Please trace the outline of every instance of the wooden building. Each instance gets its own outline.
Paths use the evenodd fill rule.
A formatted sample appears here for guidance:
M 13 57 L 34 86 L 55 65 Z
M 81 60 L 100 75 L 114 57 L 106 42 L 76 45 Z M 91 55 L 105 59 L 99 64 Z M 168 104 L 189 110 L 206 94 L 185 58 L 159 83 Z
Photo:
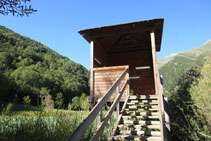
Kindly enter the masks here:
M 130 92 L 134 95 L 152 95 L 156 94 L 157 90 L 156 73 L 156 51 L 160 51 L 161 41 L 162 38 L 163 22 L 164 19 L 160 18 L 159 19 L 155 19 L 135 22 L 95 28 L 88 29 L 79 31 L 79 32 L 90 44 L 90 96 L 93 98 L 100 98 L 106 93 L 108 89 L 120 75 L 126 66 L 129 66 Z M 124 100 L 126 94 L 124 94 L 121 100 Z M 114 100 L 115 94 L 113 96 L 110 100 Z
M 161 18 L 155 19 L 129 23 L 82 30 L 78 32 L 90 43 L 90 95 L 93 103 L 97 98 L 99 100 L 92 109 L 87 117 L 86 117 L 69 137 L 67 141 L 80 140 L 84 133 L 88 129 L 95 119 L 97 119 L 97 127 L 96 131 L 90 140 L 97 141 L 101 136 L 105 127 L 109 125 L 109 120 L 116 108 L 116 122 L 112 132 L 109 138 L 111 141 L 116 140 L 147 140 L 166 141 L 170 140 L 170 123 L 167 109 L 167 98 L 164 98 L 162 85 L 156 63 L 156 51 L 160 51 L 164 19 Z M 109 100 L 111 104 L 105 116 L 102 119 L 102 108 L 106 105 Z M 121 101 L 122 106 L 119 105 Z

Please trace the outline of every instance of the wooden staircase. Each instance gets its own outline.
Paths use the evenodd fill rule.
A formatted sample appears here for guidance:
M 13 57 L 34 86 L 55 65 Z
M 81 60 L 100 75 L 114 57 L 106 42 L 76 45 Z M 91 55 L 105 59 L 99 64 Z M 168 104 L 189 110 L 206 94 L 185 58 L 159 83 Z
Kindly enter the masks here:
M 134 140 L 157 141 L 165 141 L 169 140 L 169 134 L 170 130 L 166 130 L 169 123 L 168 117 L 165 111 L 165 107 L 167 108 L 166 104 L 164 104 L 162 87 L 159 80 L 158 95 L 148 95 L 134 96 L 130 96 L 129 75 L 129 69 L 127 66 L 125 69 L 103 96 L 92 109 L 88 115 L 70 135 L 67 141 L 80 141 L 82 137 L 94 121 L 96 118 L 98 122 L 96 132 L 92 136 L 90 140 L 93 141 L 98 141 L 102 135 L 104 130 L 109 124 L 109 119 L 116 108 L 117 120 L 114 129 L 109 139 L 112 140 Z M 107 112 L 103 118 L 101 113 L 103 108 L 116 91 L 116 96 Z M 124 103 L 120 111 L 119 103 L 121 99 L 124 94 L 126 94 L 124 99 Z
M 111 140 L 137 140 L 156 141 L 160 141 L 162 136 L 161 129 L 160 114 L 159 109 L 158 96 L 156 95 L 150 95 L 148 96 L 142 95 L 140 96 L 130 96 L 127 101 L 126 105 L 124 105 L 119 118 L 117 122 L 118 124 L 114 129 L 112 137 L 111 135 Z

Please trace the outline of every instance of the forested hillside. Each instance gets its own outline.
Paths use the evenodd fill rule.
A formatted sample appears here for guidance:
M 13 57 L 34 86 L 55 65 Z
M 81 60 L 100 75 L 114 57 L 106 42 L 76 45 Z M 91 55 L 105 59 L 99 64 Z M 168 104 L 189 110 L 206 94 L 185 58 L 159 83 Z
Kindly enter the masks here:
M 66 104 L 68 103 L 72 97 L 81 95 L 84 91 L 87 95 L 89 91 L 88 80 L 88 70 L 81 65 L 74 62 L 65 57 L 60 55 L 54 51 L 40 43 L 18 34 L 0 25 L 0 101 L 8 101 L 17 100 L 17 102 L 22 102 L 22 98 L 28 95 L 32 99 L 32 103 L 37 104 L 37 102 L 41 96 L 41 90 L 46 90 L 54 99 L 57 93 L 62 93 Z
M 164 85 L 166 95 L 167 94 L 173 93 L 172 92 L 179 81 L 184 72 L 188 70 L 191 66 L 201 67 L 205 61 L 210 56 L 211 52 L 211 40 L 208 41 L 200 47 L 192 49 L 187 52 L 177 54 L 176 56 L 172 57 L 169 60 L 169 57 L 165 58 L 168 60 L 162 59 L 160 60 L 161 62 L 160 64 L 162 64 L 159 70 L 160 74 L 163 75 L 164 81 Z M 161 63 L 164 62 L 166 63 Z M 159 63 L 159 59 L 158 62 Z
M 165 92 L 164 94 L 168 96 L 168 106 L 170 118 L 171 132 L 171 140 L 211 140 L 211 119 L 210 121 L 211 113 L 211 106 L 210 104 L 211 100 L 210 95 L 211 89 L 210 84 L 211 86 L 211 42 L 210 40 L 204 44 L 200 47 L 192 49 L 189 51 L 184 53 L 180 53 L 175 56 L 170 60 L 165 62 L 159 71 L 164 77 L 164 86 Z

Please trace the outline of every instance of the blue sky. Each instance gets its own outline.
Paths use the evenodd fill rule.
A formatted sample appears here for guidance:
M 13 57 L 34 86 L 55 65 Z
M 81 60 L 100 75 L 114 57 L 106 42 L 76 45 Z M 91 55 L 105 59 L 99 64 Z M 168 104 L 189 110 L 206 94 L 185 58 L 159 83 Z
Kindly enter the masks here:
M 161 52 L 157 53 L 157 58 L 162 58 L 173 53 L 183 52 L 195 47 L 198 47 L 211 38 L 211 0 L 155 0 L 80 0 L 32 0 L 32 7 L 38 10 L 38 12 L 27 17 L 17 17 L 0 15 L 0 24 L 20 34 L 40 42 L 61 54 L 62 55 L 67 57 L 75 62 L 79 63 L 89 69 L 89 43 L 77 32 L 80 30 L 89 28 L 130 22 L 162 17 L 164 19 L 164 28 L 162 41 Z

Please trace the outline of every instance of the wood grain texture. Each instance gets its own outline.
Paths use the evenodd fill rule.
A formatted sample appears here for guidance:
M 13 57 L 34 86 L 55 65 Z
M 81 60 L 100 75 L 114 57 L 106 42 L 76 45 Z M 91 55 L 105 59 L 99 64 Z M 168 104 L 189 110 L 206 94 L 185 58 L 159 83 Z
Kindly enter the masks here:
M 124 71 L 127 66 L 116 66 L 112 67 L 106 67 L 94 68 L 94 82 L 95 84 L 94 89 L 95 97 L 98 98 L 103 97 L 112 85 L 116 80 L 116 79 L 120 77 L 121 73 Z M 122 79 L 124 80 L 120 83 L 120 89 L 123 88 L 124 83 L 127 79 L 127 77 L 126 77 Z M 113 93 L 109 100 L 112 101 L 116 98 L 116 95 L 117 94 Z M 121 101 L 123 101 L 125 100 L 126 94 L 127 92 L 125 91 L 121 99 Z

